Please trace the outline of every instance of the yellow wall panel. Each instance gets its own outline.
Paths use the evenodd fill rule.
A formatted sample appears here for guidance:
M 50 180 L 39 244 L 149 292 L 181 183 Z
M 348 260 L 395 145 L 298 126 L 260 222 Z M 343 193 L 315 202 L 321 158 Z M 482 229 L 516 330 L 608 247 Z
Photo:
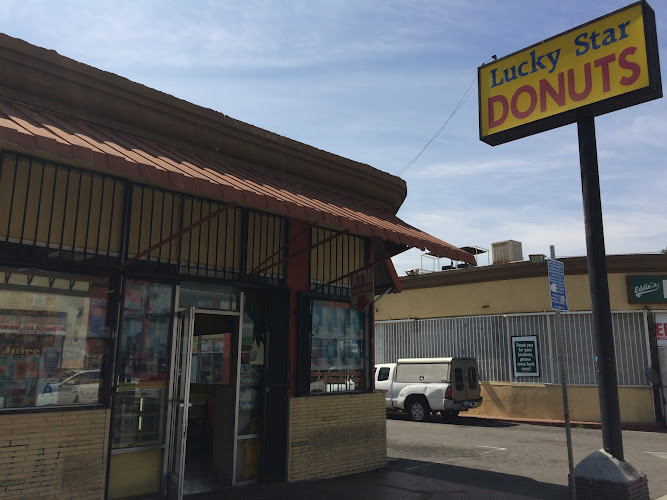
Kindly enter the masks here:
M 483 402 L 481 407 L 469 411 L 470 415 L 506 418 L 525 418 L 551 420 L 564 420 L 561 385 L 528 384 L 493 382 L 491 383 L 481 383 Z M 631 423 L 654 423 L 652 388 L 642 387 L 619 387 L 619 404 L 622 422 Z M 571 421 L 600 422 L 598 388 L 594 386 L 568 386 L 568 395 L 570 410 Z
M 159 492 L 162 467 L 162 459 L 163 453 L 161 449 L 118 454 L 111 455 L 108 495 L 110 499 L 151 495 Z
M 462 284 L 438 287 L 405 290 L 398 294 L 387 295 L 377 304 L 375 320 L 404 319 L 410 318 L 415 319 L 441 317 L 487 315 L 552 311 L 547 276 L 541 277 Z M 591 306 L 588 275 L 567 275 L 566 280 L 566 289 L 570 311 L 590 311 Z M 641 309 L 642 304 L 628 304 L 625 279 L 627 274 L 609 274 L 609 289 L 611 309 L 617 311 Z

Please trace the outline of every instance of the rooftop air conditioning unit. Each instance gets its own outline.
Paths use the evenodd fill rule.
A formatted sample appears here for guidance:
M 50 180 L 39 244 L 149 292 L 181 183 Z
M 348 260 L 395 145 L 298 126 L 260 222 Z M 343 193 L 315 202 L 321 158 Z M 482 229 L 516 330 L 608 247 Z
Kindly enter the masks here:
M 493 264 L 500 264 L 523 260 L 522 249 L 522 243 L 514 240 L 506 240 L 504 241 L 492 243 Z

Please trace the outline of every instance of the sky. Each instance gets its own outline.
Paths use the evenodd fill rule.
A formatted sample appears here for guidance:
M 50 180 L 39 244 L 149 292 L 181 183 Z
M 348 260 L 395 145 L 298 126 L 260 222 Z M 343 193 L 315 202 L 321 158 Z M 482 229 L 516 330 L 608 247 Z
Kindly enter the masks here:
M 563 0 L 547 2 L 540 0 L 452 0 L 190 1 L 65 1 L 3 0 L 0 12 L 0 31 L 9 35 L 287 137 L 394 174 L 401 173 L 446 122 L 446 126 L 402 176 L 409 192 L 398 214 L 403 221 L 457 246 L 474 245 L 489 249 L 492 243 L 511 239 L 522 242 L 524 259 L 530 254 L 548 254 L 552 244 L 558 257 L 586 255 L 576 124 L 493 147 L 479 141 L 477 91 L 473 92 L 451 116 L 463 97 L 476 87 L 477 67 L 496 56 L 501 57 L 628 5 L 631 1 Z M 667 247 L 666 207 L 667 191 L 667 100 L 663 98 L 595 118 L 605 239 L 607 254 L 654 253 Z M 410 269 L 451 264 L 447 258 L 434 263 L 415 248 L 393 259 L 399 275 Z M 667 61 L 667 0 L 650 0 L 655 10 L 661 61 Z

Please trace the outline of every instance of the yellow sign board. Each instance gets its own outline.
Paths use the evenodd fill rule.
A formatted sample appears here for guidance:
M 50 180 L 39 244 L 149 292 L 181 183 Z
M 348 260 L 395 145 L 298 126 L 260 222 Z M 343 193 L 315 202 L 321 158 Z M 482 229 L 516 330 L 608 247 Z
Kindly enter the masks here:
M 598 115 L 657 98 L 662 97 L 654 13 L 648 4 L 642 1 L 518 52 L 478 68 L 480 139 L 492 146 L 574 122 L 581 112 Z

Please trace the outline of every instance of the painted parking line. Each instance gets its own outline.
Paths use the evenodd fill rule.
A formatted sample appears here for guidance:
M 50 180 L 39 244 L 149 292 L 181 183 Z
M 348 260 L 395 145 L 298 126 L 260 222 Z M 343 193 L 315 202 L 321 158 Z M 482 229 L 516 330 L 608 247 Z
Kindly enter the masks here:
M 667 452 L 644 452 L 646 453 L 657 457 L 663 459 L 667 459 Z
M 445 464 L 474 457 L 454 457 L 447 459 L 443 461 L 434 461 L 427 464 L 422 464 L 406 468 L 405 470 L 412 470 L 419 469 L 431 466 L 437 464 Z M 477 457 L 501 451 L 506 451 L 508 448 L 491 446 L 477 445 L 476 448 L 480 448 L 482 449 L 478 455 L 476 455 Z

